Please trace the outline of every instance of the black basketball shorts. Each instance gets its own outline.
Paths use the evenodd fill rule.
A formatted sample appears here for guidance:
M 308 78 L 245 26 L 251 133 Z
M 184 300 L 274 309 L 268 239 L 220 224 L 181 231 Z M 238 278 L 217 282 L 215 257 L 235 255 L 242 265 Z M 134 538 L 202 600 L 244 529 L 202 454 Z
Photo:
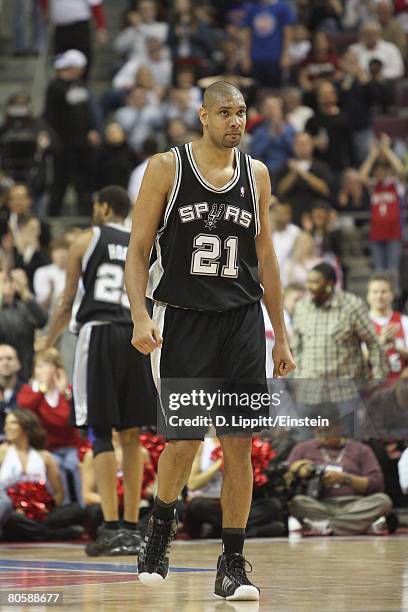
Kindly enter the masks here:
M 265 338 L 264 321 L 260 302 L 236 309 L 220 312 L 196 311 L 155 303 L 153 310 L 153 318 L 163 335 L 163 346 L 151 353 L 153 377 L 161 395 L 161 409 L 165 427 L 176 410 L 169 405 L 168 394 L 163 391 L 169 381 L 172 392 L 191 392 L 191 385 L 198 392 L 197 386 L 201 386 L 203 393 L 237 392 L 241 398 L 243 392 L 267 392 L 265 368 Z M 233 413 L 254 415 L 251 406 L 243 406 L 243 402 L 239 400 L 231 407 Z M 201 429 L 194 426 L 188 438 L 203 438 L 209 428 L 205 422 Z M 167 439 L 179 438 L 174 428 L 166 428 Z M 197 415 L 197 406 L 193 405 L 186 410 L 192 416 Z M 217 429 L 217 434 L 235 433 L 235 429 L 226 432 L 220 425 Z M 262 412 L 268 415 L 268 408 Z M 206 407 L 202 413 L 206 415 Z
M 131 342 L 133 329 L 131 325 L 103 324 L 88 323 L 82 327 L 78 337 L 75 354 L 73 378 L 74 419 L 77 426 L 87 426 L 105 428 L 115 428 L 119 431 L 130 428 L 156 424 L 157 402 L 157 394 L 151 372 L 150 359 L 133 348 Z

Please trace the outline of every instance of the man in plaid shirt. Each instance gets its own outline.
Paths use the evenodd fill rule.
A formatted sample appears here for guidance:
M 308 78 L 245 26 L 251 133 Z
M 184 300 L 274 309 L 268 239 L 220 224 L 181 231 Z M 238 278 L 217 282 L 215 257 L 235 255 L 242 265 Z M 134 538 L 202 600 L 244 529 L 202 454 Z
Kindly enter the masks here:
M 387 373 L 387 364 L 385 355 L 377 339 L 365 304 L 359 297 L 347 292 L 335 290 L 336 280 L 335 270 L 328 263 L 320 263 L 309 272 L 307 286 L 310 296 L 299 301 L 296 306 L 293 319 L 293 351 L 297 364 L 297 378 L 310 379 L 301 383 L 299 398 L 305 404 L 317 404 L 324 401 L 339 401 L 356 399 L 358 391 L 353 381 L 362 381 L 368 377 L 368 368 L 362 352 L 362 342 L 367 346 L 372 377 L 376 379 L 385 377 Z

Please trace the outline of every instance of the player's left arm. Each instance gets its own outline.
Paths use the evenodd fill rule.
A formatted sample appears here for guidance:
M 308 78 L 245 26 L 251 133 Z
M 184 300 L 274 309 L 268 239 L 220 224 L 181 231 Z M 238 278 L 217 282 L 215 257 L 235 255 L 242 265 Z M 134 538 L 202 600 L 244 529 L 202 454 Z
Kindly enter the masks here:
M 81 234 L 71 246 L 69 250 L 66 272 L 66 278 L 65 287 L 56 307 L 50 322 L 48 332 L 46 337 L 38 338 L 35 346 L 36 350 L 42 350 L 54 346 L 60 336 L 69 323 L 82 268 L 82 259 L 89 245 L 93 234 L 91 229 Z
M 271 186 L 268 170 L 262 162 L 254 160 L 254 167 L 255 177 L 259 199 L 260 231 L 256 239 L 256 248 L 259 265 L 259 279 L 264 289 L 263 299 L 274 331 L 275 343 L 272 354 L 274 363 L 274 376 L 287 376 L 296 366 L 289 347 L 283 312 L 283 297 L 278 264 L 272 241 L 272 235 L 269 217 L 269 204 L 271 196 Z

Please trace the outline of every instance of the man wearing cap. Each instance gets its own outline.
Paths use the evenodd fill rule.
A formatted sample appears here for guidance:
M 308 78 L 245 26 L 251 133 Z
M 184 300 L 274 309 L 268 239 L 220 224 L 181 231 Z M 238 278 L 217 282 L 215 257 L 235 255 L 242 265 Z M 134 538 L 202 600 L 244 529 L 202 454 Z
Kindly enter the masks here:
M 82 78 L 87 62 L 85 55 L 76 49 L 71 49 L 56 57 L 54 64 L 56 71 L 56 78 L 49 83 L 46 94 L 44 117 L 53 129 L 58 137 L 59 145 L 55 161 L 55 175 L 50 197 L 49 214 L 53 216 L 59 215 L 65 192 L 68 185 L 72 181 L 77 194 L 78 206 L 78 213 L 89 217 L 91 209 L 91 195 L 90 170 L 91 145 L 99 144 L 99 135 L 95 128 L 95 119 L 92 112 L 90 93 Z

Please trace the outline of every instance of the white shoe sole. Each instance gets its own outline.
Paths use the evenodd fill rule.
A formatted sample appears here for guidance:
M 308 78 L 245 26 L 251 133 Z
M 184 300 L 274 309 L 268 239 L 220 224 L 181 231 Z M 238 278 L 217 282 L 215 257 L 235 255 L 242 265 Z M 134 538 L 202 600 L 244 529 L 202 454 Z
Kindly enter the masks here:
M 164 579 L 160 574 L 156 573 L 151 573 L 143 572 L 139 574 L 138 575 L 139 581 L 143 584 L 147 586 L 158 586 L 162 584 L 167 577 L 168 573 Z
M 231 601 L 258 601 L 260 597 L 260 593 L 256 587 L 248 585 L 243 585 L 238 587 L 233 595 L 227 597 L 223 597 L 218 595 L 214 593 L 214 598 L 221 599 Z

